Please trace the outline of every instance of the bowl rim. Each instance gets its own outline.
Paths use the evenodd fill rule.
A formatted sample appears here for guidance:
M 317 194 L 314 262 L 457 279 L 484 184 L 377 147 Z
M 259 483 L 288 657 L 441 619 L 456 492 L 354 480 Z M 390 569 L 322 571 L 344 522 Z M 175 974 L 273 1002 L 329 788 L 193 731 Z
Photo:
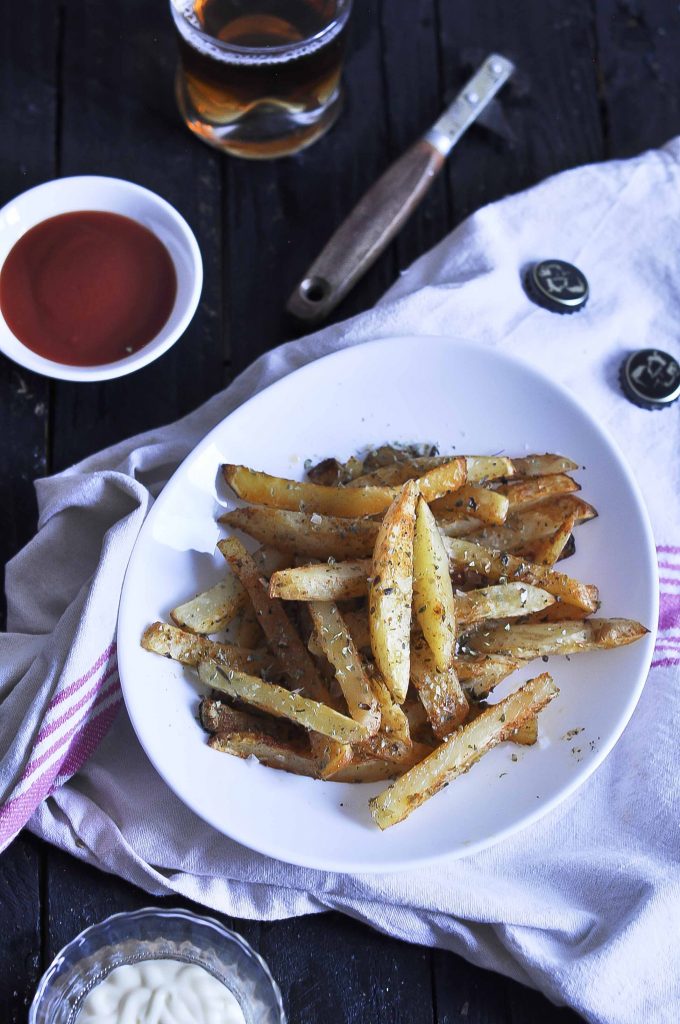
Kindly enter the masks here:
M 287 1024 L 287 1018 L 281 991 L 265 960 L 242 935 L 224 925 L 216 918 L 180 908 L 162 908 L 149 905 L 133 911 L 123 911 L 114 913 L 86 927 L 61 947 L 41 976 L 28 1012 L 28 1024 L 38 1024 L 37 1014 L 42 1000 L 49 985 L 68 954 L 82 945 L 95 933 L 116 921 L 133 921 L 145 917 L 154 917 L 163 920 L 170 918 L 190 921 L 194 925 L 206 926 L 219 934 L 221 938 L 241 948 L 246 955 L 258 965 L 271 987 L 279 1014 L 279 1024 Z
M 13 205 L 19 204 L 23 207 L 35 200 L 37 194 L 46 195 L 52 194 L 54 209 L 28 226 L 17 235 L 4 258 L 0 259 L 0 272 L 10 251 L 26 231 L 52 217 L 75 211 L 63 198 L 79 187 L 117 189 L 120 193 L 138 197 L 151 209 L 161 211 L 176 227 L 179 244 L 184 248 L 190 268 L 189 272 L 174 259 L 172 252 L 168 249 L 178 280 L 177 294 L 169 318 L 156 336 L 136 352 L 118 361 L 90 366 L 75 366 L 54 361 L 38 354 L 26 346 L 11 330 L 0 310 L 0 352 L 17 365 L 51 379 L 79 382 L 91 382 L 108 380 L 125 376 L 153 362 L 171 348 L 185 332 L 197 309 L 203 287 L 203 263 L 199 246 L 194 233 L 186 220 L 172 204 L 154 191 L 127 179 L 106 175 L 74 175 L 46 180 L 12 197 L 0 207 L 0 222 Z M 78 209 L 117 213 L 123 216 L 131 216 L 104 203 L 93 206 L 91 198 L 85 201 Z M 189 292 L 182 306 L 178 306 L 181 280 L 189 282 Z M 167 331 L 167 325 L 179 309 L 181 313 L 173 329 Z M 13 339 L 12 351 L 6 343 L 7 334 Z

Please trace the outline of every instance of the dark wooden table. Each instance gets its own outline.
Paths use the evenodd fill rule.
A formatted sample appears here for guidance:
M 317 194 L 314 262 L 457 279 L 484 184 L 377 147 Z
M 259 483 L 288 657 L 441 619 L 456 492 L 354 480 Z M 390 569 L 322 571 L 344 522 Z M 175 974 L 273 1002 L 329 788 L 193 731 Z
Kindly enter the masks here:
M 371 306 L 403 267 L 479 206 L 572 165 L 627 155 L 664 142 L 680 129 L 680 9 L 670 0 L 356 0 L 346 74 L 347 107 L 339 123 L 322 142 L 296 158 L 261 164 L 225 159 L 189 136 L 180 123 L 173 102 L 174 45 L 166 0 L 0 0 L 0 202 L 45 179 L 84 172 L 130 178 L 162 194 L 182 212 L 196 232 L 205 260 L 205 286 L 199 312 L 183 339 L 157 363 L 128 378 L 99 385 L 57 384 L 26 372 L 0 356 L 0 546 L 6 560 L 29 539 L 35 528 L 34 478 L 54 472 L 125 436 L 172 420 L 197 406 L 265 350 L 297 334 L 283 313 L 284 299 L 319 248 L 377 174 L 435 118 L 448 94 L 492 48 L 512 57 L 520 70 L 503 103 L 514 140 L 508 143 L 476 128 L 463 143 L 416 217 L 338 312 L 338 319 Z M 317 1024 L 326 1020 L 395 1024 L 524 1024 L 578 1020 L 526 988 L 470 966 L 454 955 L 399 943 L 337 913 L 274 923 L 232 922 L 266 958 L 281 986 L 292 1024 Z M 60 947 L 86 925 L 112 912 L 154 902 L 138 889 L 87 867 L 26 835 L 0 857 L 0 1021 L 22 1021 L 40 975 Z

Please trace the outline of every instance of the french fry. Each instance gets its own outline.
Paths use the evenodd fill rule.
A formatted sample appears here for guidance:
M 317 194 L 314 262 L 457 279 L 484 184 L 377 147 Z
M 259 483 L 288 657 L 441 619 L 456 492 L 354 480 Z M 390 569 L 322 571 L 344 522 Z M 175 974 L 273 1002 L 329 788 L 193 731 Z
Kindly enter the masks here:
M 535 716 L 528 718 L 508 734 L 507 741 L 523 746 L 532 746 L 538 741 L 538 718 Z M 489 705 L 483 704 L 470 705 L 470 707 L 466 724 L 472 722 L 488 709 Z
M 576 518 L 575 514 L 569 514 L 555 532 L 545 537 L 530 541 L 522 546 L 521 555 L 540 565 L 552 566 L 559 560 L 573 534 L 573 530 L 576 524 Z
M 509 734 L 530 717 L 536 715 L 559 691 L 548 674 L 544 673 L 527 683 L 514 693 L 486 711 L 474 721 L 451 735 L 425 759 L 408 771 L 381 793 L 369 801 L 372 816 L 381 829 L 391 827 L 404 819 L 447 784 L 466 771 L 490 749 L 507 738 Z
M 518 477 L 506 484 L 498 485 L 495 493 L 507 498 L 510 512 L 514 513 L 531 506 L 545 499 L 563 494 L 576 492 L 581 489 L 579 484 L 565 473 L 554 473 L 548 475 L 529 477 Z
M 265 641 L 265 636 L 259 624 L 255 611 L 249 598 L 248 602 L 234 623 L 232 629 L 232 636 L 235 643 L 239 646 L 246 648 L 255 648 L 264 645 Z
M 271 648 L 276 654 L 291 685 L 305 690 L 306 694 L 318 702 L 331 704 L 330 695 L 298 633 L 286 613 L 281 602 L 269 596 L 267 584 L 258 571 L 257 564 L 237 538 L 231 537 L 218 543 L 219 549 L 248 592 L 260 624 Z M 311 737 L 312 751 L 319 759 L 321 777 L 327 777 L 351 760 L 351 751 L 349 743 L 337 737 L 324 738 L 323 730 L 317 730 L 323 735 Z
M 194 633 L 201 634 L 215 633 L 224 629 L 242 609 L 247 601 L 246 591 L 234 575 L 230 574 L 210 589 L 173 609 L 170 614 L 177 626 Z
M 464 646 L 472 653 L 500 653 L 525 660 L 546 656 L 581 653 L 628 645 L 641 638 L 649 631 L 636 621 L 621 618 L 609 619 L 592 618 L 580 621 L 566 620 L 559 622 L 497 625 L 488 628 L 483 627 L 468 636 Z
M 552 569 L 529 562 L 502 551 L 494 550 L 466 539 L 443 538 L 452 571 L 466 573 L 472 570 L 491 582 L 506 581 L 521 581 L 535 585 L 567 603 L 581 608 L 588 613 L 595 612 L 599 603 L 599 595 L 596 586 L 584 584 Z
M 199 716 L 202 726 L 207 732 L 224 734 L 235 732 L 245 732 L 264 733 L 269 736 L 285 740 L 291 739 L 293 731 L 296 727 L 284 720 L 236 709 L 213 697 L 204 697 L 199 704 Z
M 432 653 L 425 643 L 411 645 L 411 656 L 410 679 L 418 693 L 433 731 L 438 738 L 442 739 L 457 728 L 466 718 L 469 705 L 458 679 L 455 669 L 452 665 L 442 671 L 438 670 Z
M 282 740 L 264 732 L 235 731 L 226 733 L 218 733 L 210 736 L 208 743 L 211 749 L 245 759 L 255 757 L 259 762 L 267 767 L 286 771 L 293 774 L 315 778 L 320 777 L 320 765 L 318 760 L 307 747 L 300 743 Z
M 372 566 L 370 559 L 318 564 L 277 571 L 272 575 L 269 587 L 269 597 L 285 600 L 306 601 L 336 601 L 365 596 L 368 590 Z
M 597 513 L 593 506 L 574 495 L 564 495 L 560 497 L 545 500 L 523 511 L 508 516 L 505 524 L 498 526 L 486 526 L 475 532 L 471 539 L 486 546 L 514 552 L 532 541 L 552 535 L 561 525 L 567 516 L 573 516 L 578 524 L 596 517 Z
M 507 657 L 500 655 L 487 655 L 474 657 L 464 656 L 457 657 L 454 664 L 458 677 L 464 692 L 467 696 L 477 699 L 485 698 L 498 684 L 519 668 L 522 663 L 520 659 Z
M 357 488 L 331 486 L 290 480 L 236 465 L 226 464 L 223 468 L 223 474 L 226 481 L 240 498 L 253 504 L 268 506 L 291 511 L 302 511 L 330 516 L 355 518 L 384 512 L 399 493 L 398 488 L 369 486 Z
M 391 741 L 398 741 L 406 748 L 411 747 L 411 740 L 408 720 L 403 709 L 394 699 L 388 688 L 377 672 L 373 671 L 371 675 L 371 686 L 378 702 L 381 718 L 380 735 Z
M 380 732 L 368 740 L 353 745 L 353 749 L 358 755 L 389 761 L 399 765 L 404 770 L 410 767 L 432 751 L 432 745 L 428 747 L 424 744 L 411 741 L 407 744 L 389 737 Z
M 308 607 L 314 624 L 315 634 L 326 657 L 333 667 L 344 696 L 351 717 L 364 726 L 369 736 L 373 736 L 379 730 L 381 718 L 377 699 L 372 689 L 370 680 L 349 632 L 334 602 L 311 602 Z
M 445 524 L 464 521 L 470 518 L 492 524 L 500 524 L 504 522 L 508 512 L 509 502 L 505 494 L 479 485 L 467 484 L 456 491 L 448 494 L 432 502 L 431 509 L 438 521 Z
M 231 573 L 215 586 L 173 609 L 170 614 L 176 625 L 190 632 L 206 635 L 223 631 L 248 604 L 246 591 L 236 577 Z M 260 548 L 252 557 L 264 575 L 269 576 L 274 571 L 283 567 L 287 561 L 286 556 L 276 551 Z
M 261 626 L 270 646 L 281 662 L 289 682 L 295 687 L 302 687 L 308 695 L 318 701 L 330 701 L 329 696 L 303 643 L 279 601 L 271 598 L 255 562 L 241 543 L 235 537 L 218 542 L 218 547 L 233 571 L 247 590 Z
M 351 559 L 371 556 L 380 523 L 370 520 L 332 517 L 258 506 L 234 509 L 222 515 L 219 521 L 233 529 L 238 529 L 262 543 L 294 552 L 300 556 L 319 558 Z
M 467 593 L 457 592 L 455 597 L 456 619 L 459 625 L 467 625 L 484 620 L 516 617 L 542 611 L 555 603 L 555 597 L 545 590 L 525 583 L 508 583 L 476 589 Z
M 222 672 L 214 662 L 202 662 L 199 666 L 199 677 L 205 685 L 275 716 L 284 718 L 308 730 L 347 744 L 368 739 L 367 730 L 363 726 L 325 704 L 302 696 L 276 684 L 268 683 L 259 678 L 233 670 Z
M 512 731 L 508 738 L 512 742 L 524 746 L 533 746 L 538 741 L 538 718 L 534 716 L 525 721 Z
M 387 511 L 381 525 L 375 547 L 369 591 L 369 622 L 372 650 L 377 667 L 397 703 L 403 703 L 408 688 L 409 674 L 410 620 L 413 589 L 413 542 L 418 484 L 410 480 L 403 487 L 399 495 Z
M 191 634 L 167 623 L 157 622 L 146 628 L 141 641 L 141 646 L 147 650 L 189 666 L 197 666 L 201 661 L 211 659 L 224 668 L 253 673 L 270 674 L 277 674 L 281 671 L 278 659 L 264 649 L 255 650 L 243 649 L 231 644 L 214 642 L 201 635 Z
M 456 608 L 448 565 L 448 558 L 434 517 L 425 500 L 421 496 L 417 503 L 415 529 L 413 537 L 413 607 L 427 644 L 432 652 L 436 667 L 441 673 L 450 668 L 455 654 L 456 632 Z
M 368 485 L 400 486 L 412 479 L 422 478 L 423 474 L 449 463 L 453 456 L 441 456 L 429 457 L 425 456 L 405 459 L 378 467 L 352 480 L 348 487 L 360 487 Z M 514 472 L 511 460 L 505 457 L 489 456 L 460 456 L 465 462 L 465 478 L 469 484 L 482 483 L 488 480 L 510 477 Z
M 327 458 L 307 470 L 307 477 L 312 482 L 324 485 L 334 486 L 345 485 L 364 472 L 364 460 L 352 456 L 345 464 L 334 458 Z
M 402 770 L 401 766 L 396 762 L 378 758 L 370 758 L 356 759 L 337 771 L 328 781 L 346 783 L 372 783 L 394 779 L 400 775 Z
M 534 454 L 519 458 L 513 458 L 512 463 L 515 475 L 528 477 L 571 472 L 580 468 L 578 464 L 571 459 L 555 454 L 547 453 L 542 455 Z

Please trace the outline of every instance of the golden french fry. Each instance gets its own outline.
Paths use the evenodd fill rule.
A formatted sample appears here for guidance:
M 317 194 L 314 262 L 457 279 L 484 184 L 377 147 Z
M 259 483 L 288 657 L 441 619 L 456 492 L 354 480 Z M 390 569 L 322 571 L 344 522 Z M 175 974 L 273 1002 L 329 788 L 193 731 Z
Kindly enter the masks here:
M 316 778 L 320 777 L 320 763 L 308 748 L 297 742 L 278 739 L 264 732 L 235 731 L 226 733 L 219 733 L 209 736 L 208 745 L 214 750 L 246 759 L 253 756 L 262 764 L 268 767 L 289 772 L 293 774 Z
M 310 565 L 275 572 L 270 579 L 269 593 L 272 598 L 300 601 L 336 601 L 365 596 L 368 590 L 372 566 L 371 559 L 363 559 Z
M 296 630 L 279 602 L 269 596 L 266 584 L 253 558 L 236 538 L 232 537 L 218 543 L 219 549 L 248 592 L 260 624 L 271 648 L 277 655 L 292 686 L 303 688 L 308 695 L 319 701 L 329 701 L 329 695 L 318 674 L 315 666 Z
M 232 629 L 232 636 L 235 643 L 239 646 L 246 648 L 256 648 L 265 644 L 265 637 L 261 628 L 255 611 L 249 598 L 247 604 L 234 623 Z
M 569 514 L 555 532 L 545 537 L 530 541 L 522 546 L 520 554 L 538 564 L 552 566 L 558 561 L 571 537 L 577 520 L 575 514 Z
M 309 607 L 315 630 L 315 635 L 326 657 L 333 667 L 351 717 L 363 726 L 371 737 L 379 730 L 381 719 L 377 698 L 373 692 L 370 681 L 351 636 L 335 603 L 331 602 L 310 602 Z
M 427 643 L 432 652 L 437 669 L 443 673 L 451 666 L 455 654 L 456 634 L 456 609 L 448 564 L 448 558 L 434 517 L 425 500 L 421 496 L 417 503 L 415 529 L 413 537 L 413 607 Z
M 308 467 L 307 476 L 310 481 L 318 484 L 335 486 L 348 484 L 352 480 L 364 472 L 364 464 L 362 459 L 351 457 L 345 464 L 334 458 L 327 458 L 315 465 Z
M 402 770 L 400 763 L 379 758 L 371 758 L 361 759 L 357 758 L 337 771 L 328 781 L 344 783 L 371 783 L 390 780 L 399 776 Z
M 499 526 L 486 526 L 476 531 L 471 537 L 475 542 L 494 548 L 515 552 L 532 541 L 552 535 L 561 525 L 567 516 L 573 516 L 578 524 L 596 517 L 597 513 L 593 506 L 574 495 L 568 495 L 547 499 L 527 509 L 508 516 L 505 523 Z
M 432 502 L 431 509 L 439 523 L 450 525 L 456 522 L 466 521 L 470 518 L 492 524 L 500 524 L 504 522 L 508 512 L 509 504 L 508 499 L 503 493 L 479 485 L 467 484 L 456 491 L 448 494 Z
M 368 486 L 359 488 L 339 487 L 290 480 L 236 465 L 226 464 L 223 468 L 224 479 L 240 498 L 251 503 L 283 509 L 341 517 L 353 518 L 381 513 L 385 511 L 399 492 L 398 488 Z
M 410 748 L 411 740 L 408 720 L 403 709 L 394 699 L 387 686 L 377 672 L 373 671 L 371 675 L 371 686 L 378 702 L 381 718 L 380 735 L 384 736 L 388 741 L 398 741 L 406 748 Z
M 641 638 L 649 631 L 638 622 L 622 618 L 610 619 L 591 618 L 578 621 L 571 620 L 549 623 L 506 624 L 479 628 L 465 639 L 464 648 L 471 653 L 500 653 L 525 660 L 552 655 L 572 654 L 613 648 L 630 644 Z
M 204 697 L 199 704 L 199 716 L 202 726 L 207 732 L 225 734 L 235 732 L 247 732 L 262 733 L 279 739 L 290 740 L 295 726 L 282 719 L 244 711 L 233 707 L 216 698 L 210 697 Z
M 469 657 L 462 655 L 456 658 L 454 665 L 464 693 L 469 697 L 481 699 L 487 696 L 497 685 L 520 667 L 523 663 L 520 659 L 507 657 L 500 655 L 490 655 Z
M 423 474 L 451 462 L 453 456 L 427 456 L 409 458 L 377 467 L 359 477 L 355 477 L 348 486 L 358 487 L 370 485 L 399 486 L 412 479 L 421 478 Z M 460 456 L 465 462 L 465 476 L 468 483 L 473 484 L 500 478 L 511 477 L 514 471 L 511 460 L 505 457 L 493 456 Z
M 385 829 L 403 820 L 413 811 L 455 778 L 466 771 L 489 750 L 503 740 L 529 717 L 537 714 L 559 692 L 549 675 L 545 673 L 527 683 L 514 693 L 486 711 L 472 722 L 451 735 L 425 759 L 408 771 L 380 794 L 369 801 L 372 816 L 381 829 Z
M 276 654 L 291 685 L 296 688 L 300 687 L 316 701 L 331 704 L 330 694 L 320 677 L 312 659 L 279 600 L 269 597 L 267 582 L 258 571 L 257 564 L 240 542 L 232 537 L 218 543 L 219 549 L 248 592 L 260 624 L 271 648 Z M 325 736 L 322 730 L 317 730 L 323 735 L 311 737 L 312 751 L 320 760 L 322 777 L 326 777 L 351 760 L 351 750 L 348 743 L 339 738 Z
M 378 522 L 360 518 L 342 518 L 263 507 L 248 507 L 233 510 L 222 515 L 218 521 L 234 529 L 238 529 L 262 543 L 294 552 L 300 556 L 325 559 L 331 557 L 338 559 L 350 559 L 371 556 L 379 526 Z
M 438 670 L 433 654 L 426 644 L 421 643 L 411 645 L 411 656 L 410 679 L 417 691 L 435 735 L 441 739 L 456 729 L 466 718 L 468 711 L 468 702 L 459 682 L 455 668 L 451 665 L 443 671 Z
M 363 726 L 325 704 L 305 697 L 276 684 L 267 683 L 262 679 L 229 669 L 223 673 L 214 662 L 202 662 L 199 666 L 199 677 L 205 685 L 266 712 L 286 719 L 306 729 L 346 744 L 362 741 L 368 738 L 367 730 Z
M 524 721 L 508 734 L 507 741 L 524 746 L 532 746 L 538 741 L 538 719 L 535 715 Z M 470 706 L 466 724 L 472 722 L 487 710 L 490 705 L 482 704 Z
M 511 459 L 515 475 L 528 477 L 570 472 L 580 468 L 578 464 L 570 459 L 559 455 L 547 453 L 542 455 L 537 454 Z
M 190 666 L 197 666 L 201 661 L 211 659 L 223 667 L 252 673 L 277 674 L 281 671 L 277 658 L 264 649 L 252 650 L 241 648 L 231 644 L 214 642 L 201 635 L 186 632 L 174 626 L 159 621 L 146 628 L 141 641 L 141 646 L 147 650 Z
M 466 593 L 457 591 L 455 598 L 457 625 L 467 625 L 489 619 L 502 619 L 522 616 L 542 611 L 555 603 L 555 597 L 545 590 L 525 583 L 507 583 L 478 589 Z
M 537 503 L 545 499 L 563 494 L 576 492 L 581 489 L 579 484 L 566 474 L 562 473 L 554 473 L 548 475 L 528 477 L 518 477 L 513 479 L 508 483 L 497 486 L 496 493 L 506 497 L 509 505 L 510 512 L 514 513 Z
M 494 550 L 466 539 L 443 538 L 452 571 L 466 573 L 472 571 L 492 582 L 522 581 L 536 586 L 569 604 L 582 608 L 587 613 L 595 612 L 599 603 L 599 595 L 596 586 L 584 584 L 552 569 L 529 562 L 502 551 Z
M 408 688 L 409 676 L 410 623 L 413 586 L 413 541 L 418 483 L 409 480 L 403 487 L 398 497 L 387 511 L 381 525 L 374 552 L 369 593 L 369 621 L 372 651 L 377 667 L 396 701 L 402 704 Z
M 219 632 L 227 628 L 234 618 L 249 605 L 247 593 L 238 579 L 231 573 L 213 587 L 172 610 L 170 614 L 176 625 L 188 631 L 200 634 L 210 634 Z M 274 571 L 283 567 L 287 561 L 286 556 L 278 552 L 260 548 L 252 557 L 264 575 L 269 576 Z
M 230 574 L 210 589 L 173 609 L 170 614 L 177 626 L 191 632 L 202 634 L 216 633 L 224 629 L 242 609 L 247 601 L 247 593 L 236 577 Z

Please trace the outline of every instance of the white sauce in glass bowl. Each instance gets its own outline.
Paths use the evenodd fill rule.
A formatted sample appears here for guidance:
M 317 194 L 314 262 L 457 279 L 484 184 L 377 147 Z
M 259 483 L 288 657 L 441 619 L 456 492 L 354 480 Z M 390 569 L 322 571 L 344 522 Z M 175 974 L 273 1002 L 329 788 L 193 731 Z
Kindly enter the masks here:
M 76 1024 L 246 1024 L 244 1015 L 234 995 L 216 978 L 201 966 L 167 958 L 144 961 L 115 968 L 86 995 L 76 1019 Z

